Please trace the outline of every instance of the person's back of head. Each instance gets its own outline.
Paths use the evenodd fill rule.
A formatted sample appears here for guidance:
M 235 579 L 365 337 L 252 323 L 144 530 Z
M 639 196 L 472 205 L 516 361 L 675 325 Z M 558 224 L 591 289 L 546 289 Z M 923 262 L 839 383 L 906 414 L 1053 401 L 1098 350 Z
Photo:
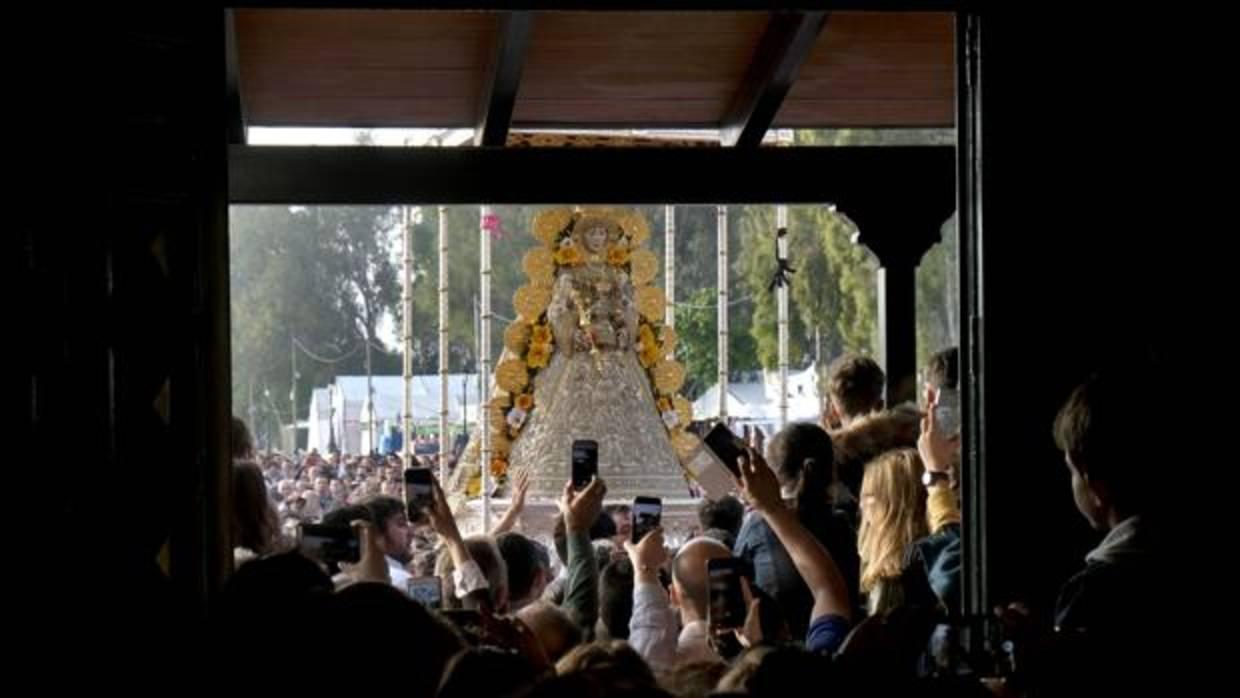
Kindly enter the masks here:
M 280 535 L 279 518 L 268 494 L 265 480 L 258 466 L 250 462 L 235 462 L 232 471 L 232 527 L 233 545 L 260 555 L 273 551 L 277 546 Z
M 633 609 L 634 571 L 629 558 L 615 559 L 603 569 L 599 581 L 599 621 L 608 639 L 627 639 L 629 635 L 629 626 Z
M 884 403 L 883 396 L 885 384 L 885 373 L 874 360 L 869 357 L 853 354 L 846 354 L 834 360 L 828 369 L 827 404 L 825 408 L 830 423 L 846 424 L 852 420 L 883 408 Z
M 1093 376 L 1074 390 L 1055 418 L 1053 432 L 1056 445 L 1064 454 L 1073 477 L 1073 490 L 1078 508 L 1095 528 L 1106 530 L 1128 516 L 1151 512 L 1150 502 L 1158 487 L 1157 474 L 1164 465 L 1167 454 L 1158 437 L 1142 437 L 1141 427 L 1149 420 L 1151 411 L 1158 401 L 1148 381 L 1128 370 L 1115 369 Z
M 448 663 L 436 698 L 476 698 L 480 696 L 510 696 L 521 692 L 534 685 L 543 674 L 536 666 L 520 654 L 491 647 L 475 647 L 459 653 Z
M 367 665 L 377 668 L 367 676 L 381 683 L 375 689 L 396 688 L 406 695 L 431 697 L 435 695 L 449 661 L 464 648 L 460 635 L 443 620 L 389 584 L 363 582 L 347 586 L 335 595 L 331 613 L 323 619 L 325 628 L 317 637 L 360 638 L 364 643 L 359 649 Z M 414 653 L 409 651 L 410 638 L 417 638 L 418 648 Z
M 537 542 L 517 532 L 506 532 L 496 537 L 495 542 L 507 568 L 507 582 L 510 607 L 516 609 L 528 603 L 540 595 L 550 573 L 546 550 Z
M 958 374 L 959 353 L 958 348 L 953 346 L 935 353 L 929 359 L 926 366 L 926 382 L 935 389 L 944 390 L 957 390 L 959 385 Z
M 230 428 L 231 456 L 233 460 L 251 460 L 255 457 L 253 438 L 247 425 L 240 418 L 233 416 L 231 420 Z
M 660 683 L 663 688 L 678 698 L 705 698 L 712 693 L 728 669 L 728 665 L 720 660 L 700 660 L 678 664 L 660 677 Z
M 648 664 L 627 642 L 614 640 L 610 641 L 598 641 L 580 645 L 575 648 L 556 663 L 556 672 L 561 675 L 576 673 L 583 673 L 594 677 L 606 685 L 617 686 L 625 684 L 648 687 L 656 686 L 654 674 Z
M 699 537 L 686 542 L 677 552 L 672 561 L 672 598 L 680 606 L 683 622 L 687 614 L 701 620 L 706 618 L 709 599 L 709 589 L 708 564 L 711 559 L 731 557 L 731 550 L 718 541 L 709 538 Z
M 745 510 L 744 504 L 734 496 L 727 495 L 716 500 L 705 500 L 698 507 L 698 520 L 703 530 L 718 529 L 729 532 L 734 538 L 739 532 L 743 521 Z
M 490 593 L 490 602 L 497 613 L 506 613 L 508 609 L 509 592 L 508 585 L 508 570 L 504 559 L 496 545 L 495 540 L 489 536 L 472 536 L 464 540 L 465 546 L 473 559 L 487 579 Z
M 583 631 L 569 617 L 563 609 L 544 601 L 536 601 L 520 609 L 516 615 L 539 640 L 548 659 L 553 663 L 557 661 L 583 640 Z
M 858 549 L 861 564 L 860 591 L 871 594 L 872 609 L 875 601 L 874 594 L 880 582 L 897 578 L 903 570 L 906 552 L 912 544 L 929 533 L 926 512 L 926 497 L 922 479 L 924 467 L 917 452 L 911 448 L 888 452 L 867 465 L 861 488 L 862 514 L 858 538 Z
M 313 622 L 321 616 L 333 592 L 332 580 L 317 564 L 295 552 L 287 552 L 256 559 L 241 566 L 225 584 L 219 607 L 218 626 L 226 639 L 225 644 L 238 656 L 256 656 L 273 650 L 269 645 L 273 630 L 290 637 L 305 637 L 319 630 Z M 283 649 L 281 645 L 274 648 L 278 655 Z
M 814 655 L 797 646 L 767 647 L 751 649 L 738 660 L 720 682 L 718 687 L 722 691 L 742 691 L 756 698 L 777 698 L 804 694 L 808 687 L 822 687 L 829 686 L 837 690 L 830 660 Z
M 795 498 L 797 511 L 802 520 L 807 522 L 813 517 L 821 516 L 828 508 L 828 493 L 833 480 L 834 456 L 831 438 L 819 425 L 805 423 L 794 423 L 779 431 L 768 445 L 768 459 L 784 491 Z

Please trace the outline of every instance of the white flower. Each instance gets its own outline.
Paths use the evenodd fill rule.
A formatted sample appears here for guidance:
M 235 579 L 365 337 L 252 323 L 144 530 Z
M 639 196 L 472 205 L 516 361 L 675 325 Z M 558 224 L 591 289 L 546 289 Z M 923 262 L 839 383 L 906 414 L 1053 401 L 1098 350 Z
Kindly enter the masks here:
M 559 245 L 560 249 L 565 249 L 573 245 L 573 241 L 571 236 L 567 236 L 560 240 Z
M 668 410 L 662 413 L 662 418 L 666 428 L 671 429 L 675 428 L 679 422 L 679 416 L 676 410 Z
M 527 413 L 519 408 L 514 408 L 507 414 L 507 421 L 508 425 L 514 428 L 521 428 L 527 416 Z

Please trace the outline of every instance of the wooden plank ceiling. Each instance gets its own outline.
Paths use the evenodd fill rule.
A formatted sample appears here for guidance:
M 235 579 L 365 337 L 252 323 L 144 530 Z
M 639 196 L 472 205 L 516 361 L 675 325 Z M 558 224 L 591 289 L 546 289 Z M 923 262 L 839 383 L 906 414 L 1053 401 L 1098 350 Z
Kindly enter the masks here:
M 239 82 L 245 122 L 251 126 L 317 126 L 467 128 L 476 126 L 498 40 L 498 13 L 391 10 L 237 10 L 235 14 Z M 740 91 L 770 18 L 767 13 L 745 12 L 549 12 L 534 14 L 512 115 L 513 128 L 717 128 Z M 954 113 L 953 16 L 946 13 L 878 13 L 832 12 L 774 118 L 775 127 L 950 127 Z

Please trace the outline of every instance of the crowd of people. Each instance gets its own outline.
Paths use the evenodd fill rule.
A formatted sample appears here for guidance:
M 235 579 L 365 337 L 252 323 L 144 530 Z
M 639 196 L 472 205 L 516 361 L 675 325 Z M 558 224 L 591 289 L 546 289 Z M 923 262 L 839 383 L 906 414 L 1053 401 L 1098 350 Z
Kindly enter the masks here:
M 846 355 L 831 366 L 821 424 L 790 424 L 740 461 L 734 496 L 702 502 L 694 537 L 672 548 L 659 527 L 635 541 L 631 509 L 606 502 L 606 481 L 576 489 L 566 482 L 559 501 L 554 537 L 542 541 L 521 532 L 526 487 L 519 476 L 509 508 L 486 535 L 463 536 L 447 497 L 437 482 L 430 505 L 414 510 L 405 502 L 400 458 L 343 458 L 309 453 L 300 462 L 277 455 L 254 456 L 242 423 L 235 432 L 234 539 L 238 564 L 220 612 L 237 649 L 278 663 L 263 629 L 276 628 L 361 641 L 383 680 L 415 696 L 1070 695 L 1091 677 L 1112 677 L 1141 655 L 1139 610 L 1158 594 L 1164 541 L 1152 508 L 1151 472 L 1126 443 L 1122 427 L 1138 405 L 1123 377 L 1099 376 L 1078 387 L 1062 408 L 1053 428 L 1080 511 L 1106 538 L 1065 586 L 1052 622 L 1041 623 L 1013 605 L 995 618 L 1007 641 L 995 644 L 987 666 L 971 665 L 952 642 L 961 614 L 960 437 L 941 408 L 957 386 L 955 351 L 934 356 L 921 406 L 883 404 L 884 374 L 872 358 Z M 298 524 L 314 522 L 355 528 L 361 541 L 357 563 L 324 563 L 301 555 L 294 544 Z M 743 570 L 744 622 L 725 623 L 713 602 L 711 561 L 736 560 Z M 438 593 L 426 596 L 418 582 L 434 580 Z M 297 645 L 273 651 L 302 659 Z

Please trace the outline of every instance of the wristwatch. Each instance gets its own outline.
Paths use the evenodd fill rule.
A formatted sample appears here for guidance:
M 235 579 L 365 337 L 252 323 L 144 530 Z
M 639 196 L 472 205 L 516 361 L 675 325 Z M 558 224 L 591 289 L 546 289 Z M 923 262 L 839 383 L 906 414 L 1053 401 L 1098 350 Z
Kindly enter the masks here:
M 942 472 L 926 470 L 923 474 L 922 480 L 923 486 L 930 487 L 941 484 L 950 484 L 950 474 L 947 472 Z

